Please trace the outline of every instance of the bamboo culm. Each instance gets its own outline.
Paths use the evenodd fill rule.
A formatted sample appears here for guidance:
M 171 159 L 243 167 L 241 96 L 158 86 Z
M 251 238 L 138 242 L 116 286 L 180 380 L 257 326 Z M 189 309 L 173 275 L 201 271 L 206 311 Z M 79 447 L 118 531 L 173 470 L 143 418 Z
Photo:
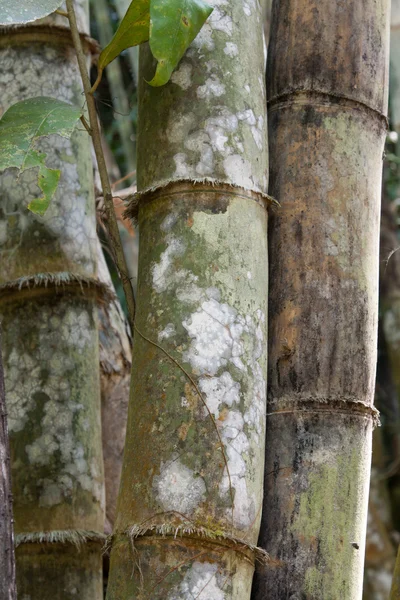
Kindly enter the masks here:
M 372 427 L 377 414 L 373 406 L 377 342 L 379 229 L 382 159 L 387 123 L 389 8 L 387 0 L 343 2 L 279 0 L 273 3 L 267 74 L 270 153 L 270 192 L 282 205 L 272 219 L 270 231 L 269 356 L 266 474 L 261 544 L 281 565 L 257 576 L 254 591 L 255 600 L 290 598 L 313 600 L 344 598 L 351 600 L 361 599 L 371 450 Z
M 0 310 L 4 331 L 4 363 L 9 419 L 17 558 L 17 587 L 21 598 L 27 595 L 33 600 L 73 600 L 79 589 L 79 597 L 85 600 L 100 600 L 102 596 L 102 545 L 104 538 L 104 482 L 101 437 L 97 304 L 110 298 L 109 290 L 97 280 L 97 241 L 91 158 L 88 133 L 78 128 L 70 141 L 56 136 L 42 140 L 38 146 L 47 152 L 50 167 L 61 169 L 60 184 L 54 199 L 43 219 L 27 211 L 26 205 L 39 191 L 36 184 L 37 173 L 29 170 L 17 179 L 14 172 L 8 170 L 0 176 L 0 227 L 1 233 Z M 66 19 L 59 15 L 52 15 L 47 19 L 22 28 L 8 28 L 0 33 L 2 70 L 0 80 L 2 112 L 18 99 L 46 95 L 82 106 L 82 86 L 70 37 L 66 33 Z M 87 2 L 80 0 L 76 3 L 80 32 L 87 32 Z
M 155 90 L 146 83 L 155 69 L 148 46 L 140 49 L 138 152 L 138 195 L 128 209 L 129 215 L 138 219 L 140 235 L 138 297 L 131 393 L 123 468 L 116 523 L 111 543 L 111 564 L 107 600 L 135 598 L 170 599 L 249 599 L 256 556 L 268 560 L 256 547 L 261 513 L 265 418 L 267 306 L 267 151 L 262 18 L 259 3 L 228 2 L 211 1 L 214 11 L 165 87 Z

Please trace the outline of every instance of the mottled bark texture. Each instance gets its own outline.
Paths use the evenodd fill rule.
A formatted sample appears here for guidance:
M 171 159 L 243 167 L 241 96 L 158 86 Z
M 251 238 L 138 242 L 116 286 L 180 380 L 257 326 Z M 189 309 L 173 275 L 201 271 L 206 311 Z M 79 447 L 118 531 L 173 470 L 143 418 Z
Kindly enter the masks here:
M 388 2 L 384 0 L 345 2 L 280 0 L 274 3 L 268 59 L 267 80 L 269 88 L 270 192 L 281 204 L 270 227 L 270 310 L 267 433 L 268 445 L 261 544 L 281 564 L 257 577 L 254 593 L 256 599 L 324 600 L 361 598 L 370 464 L 376 353 L 379 223 L 382 158 L 386 128 L 388 40 Z
M 17 585 L 19 598 L 63 600 L 77 598 L 99 600 L 102 596 L 102 565 L 101 546 L 104 524 L 104 482 L 101 446 L 99 351 L 97 320 L 97 302 L 105 300 L 106 287 L 97 281 L 97 244 L 91 158 L 88 134 L 79 127 L 70 141 L 53 135 L 37 145 L 47 152 L 50 166 L 61 169 L 60 186 L 44 218 L 33 215 L 25 206 L 38 192 L 35 171 L 27 171 L 17 179 L 15 171 L 5 171 L 0 178 L 0 310 L 4 333 L 4 364 L 9 416 L 12 476 L 17 554 Z M 79 74 L 68 30 L 59 21 L 63 17 L 55 16 L 24 28 L 3 29 L 0 38 L 1 69 L 0 82 L 1 111 L 16 101 L 45 94 L 82 106 L 82 94 Z M 81 0 L 77 2 L 82 30 L 86 31 L 85 13 L 88 4 Z
M 214 1 L 214 12 L 182 60 L 169 85 L 156 90 L 145 84 L 155 69 L 148 48 L 141 49 L 138 155 L 140 253 L 137 311 L 130 405 L 118 512 L 112 543 L 108 599 L 149 598 L 153 600 L 226 599 L 245 600 L 249 598 L 261 512 L 266 390 L 267 217 L 265 196 L 267 159 L 262 18 L 258 2 Z
M 2 346 L 1 329 L 0 332 L 0 538 L 1 542 L 0 547 L 0 600 L 16 600 L 15 563 L 13 521 L 10 456 L 5 393 L 4 373 L 2 355 Z

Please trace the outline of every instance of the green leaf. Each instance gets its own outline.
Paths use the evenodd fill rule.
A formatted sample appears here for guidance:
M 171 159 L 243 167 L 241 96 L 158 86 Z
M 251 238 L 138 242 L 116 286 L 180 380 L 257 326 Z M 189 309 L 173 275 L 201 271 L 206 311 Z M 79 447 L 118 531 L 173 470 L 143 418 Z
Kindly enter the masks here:
M 0 25 L 6 25 L 28 23 L 44 17 L 50 14 L 59 8 L 62 3 L 62 0 L 0 0 Z
M 150 14 L 150 0 L 133 0 L 130 5 L 115 34 L 111 41 L 103 50 L 100 55 L 98 62 L 98 76 L 95 84 L 93 85 L 92 92 L 96 89 L 101 79 L 103 70 L 111 62 L 123 51 L 128 48 L 141 44 L 149 40 Z
M 76 107 L 53 98 L 37 97 L 16 103 L 8 109 L 0 120 L 0 172 L 8 168 L 15 167 L 22 171 L 39 166 L 38 177 L 38 185 L 43 193 L 43 197 L 34 200 L 27 206 L 35 213 L 43 215 L 47 208 L 56 190 L 60 174 L 59 170 L 50 169 L 45 166 L 46 154 L 35 149 L 33 144 L 41 137 L 53 134 L 58 134 L 64 137 L 70 137 L 81 114 L 81 110 Z
M 158 63 L 154 78 L 149 83 L 153 86 L 161 86 L 168 82 L 169 78 L 190 44 L 194 39 L 211 13 L 213 8 L 202 0 L 150 0 L 150 46 L 153 56 L 157 59 Z
M 61 171 L 57 169 L 48 169 L 44 163 L 45 157 L 43 154 L 39 156 L 40 163 L 38 177 L 38 185 L 43 193 L 42 197 L 33 199 L 28 205 L 28 209 L 34 213 L 43 216 L 45 213 L 57 188 L 61 173 Z

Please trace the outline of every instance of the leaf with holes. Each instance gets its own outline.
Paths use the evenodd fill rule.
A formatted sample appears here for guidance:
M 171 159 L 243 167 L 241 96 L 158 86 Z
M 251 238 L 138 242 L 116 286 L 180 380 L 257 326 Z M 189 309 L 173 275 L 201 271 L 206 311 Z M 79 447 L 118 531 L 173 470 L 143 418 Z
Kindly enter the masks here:
M 63 0 L 14 0 L 13 2 L 9 0 L 0 0 L 0 25 L 21 24 L 31 22 L 44 17 L 50 14 L 59 8 Z
M 133 0 L 130 5 L 115 34 L 110 42 L 101 52 L 98 62 L 98 77 L 92 89 L 92 93 L 97 88 L 102 76 L 103 71 L 107 65 L 111 62 L 122 52 L 126 49 L 143 43 L 149 39 L 150 15 L 150 0 Z
M 169 78 L 190 44 L 195 38 L 214 8 L 202 0 L 150 0 L 150 46 L 153 56 L 157 59 L 158 63 L 154 78 L 149 83 L 153 86 L 161 86 L 168 82 Z
M 0 172 L 8 168 L 17 168 L 21 172 L 27 169 L 38 167 L 38 185 L 43 193 L 43 197 L 33 200 L 27 207 L 35 213 L 43 215 L 47 209 L 56 190 L 61 171 L 54 169 L 50 169 L 45 165 L 46 155 L 35 148 L 35 142 L 41 137 L 53 134 L 58 134 L 64 137 L 70 137 L 82 113 L 79 108 L 53 98 L 37 97 L 19 102 L 11 106 L 4 114 L 0 121 Z

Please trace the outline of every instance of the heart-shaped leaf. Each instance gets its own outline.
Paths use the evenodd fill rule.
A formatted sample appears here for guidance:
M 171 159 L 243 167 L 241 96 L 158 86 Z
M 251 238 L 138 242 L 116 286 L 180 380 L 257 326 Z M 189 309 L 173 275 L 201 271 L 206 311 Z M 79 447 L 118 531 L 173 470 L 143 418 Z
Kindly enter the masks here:
M 21 24 L 31 22 L 44 17 L 50 14 L 59 8 L 63 0 L 0 0 L 0 25 Z
M 92 88 L 92 93 L 96 90 L 101 79 L 104 68 L 118 56 L 123 51 L 128 48 L 141 44 L 149 39 L 150 17 L 150 0 L 133 0 L 130 5 L 115 34 L 111 41 L 101 52 L 98 62 L 98 76 L 96 81 Z
M 153 56 L 157 59 L 158 63 L 155 76 L 149 83 L 154 86 L 161 86 L 168 82 L 169 78 L 190 44 L 197 35 L 213 9 L 212 7 L 202 0 L 150 0 L 150 46 Z
M 43 216 L 56 190 L 61 171 L 47 168 L 45 164 L 46 154 L 34 148 L 34 144 L 38 138 L 54 134 L 58 134 L 64 137 L 70 137 L 82 113 L 79 108 L 53 98 L 43 97 L 36 97 L 19 102 L 11 106 L 4 114 L 0 121 L 0 171 L 13 167 L 22 171 L 39 166 L 38 177 L 38 185 L 43 193 L 43 197 L 32 201 L 28 206 L 32 211 Z

